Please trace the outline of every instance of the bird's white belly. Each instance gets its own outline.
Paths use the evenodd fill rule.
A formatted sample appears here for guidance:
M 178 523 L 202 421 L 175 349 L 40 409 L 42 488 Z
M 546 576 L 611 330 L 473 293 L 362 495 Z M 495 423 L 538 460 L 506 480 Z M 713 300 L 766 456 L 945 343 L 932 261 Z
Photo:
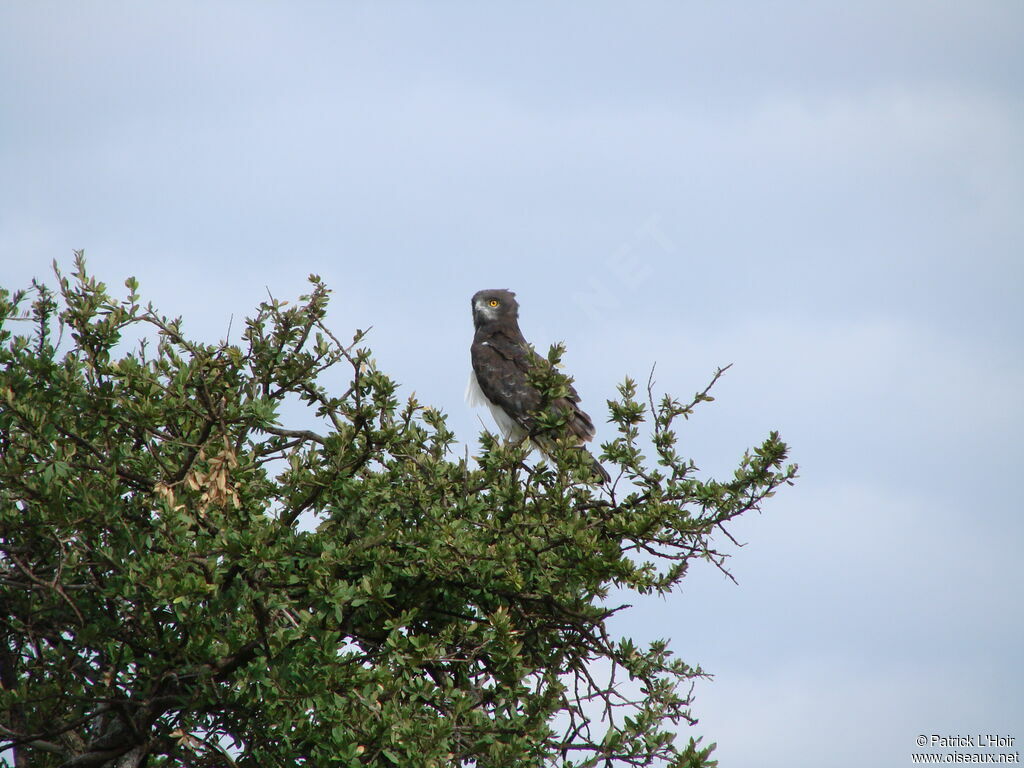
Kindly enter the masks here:
M 506 440 L 519 441 L 526 437 L 526 431 L 499 406 L 490 401 L 479 386 L 475 372 L 471 371 L 466 392 L 466 399 L 470 406 L 486 405 L 490 411 L 499 429 Z

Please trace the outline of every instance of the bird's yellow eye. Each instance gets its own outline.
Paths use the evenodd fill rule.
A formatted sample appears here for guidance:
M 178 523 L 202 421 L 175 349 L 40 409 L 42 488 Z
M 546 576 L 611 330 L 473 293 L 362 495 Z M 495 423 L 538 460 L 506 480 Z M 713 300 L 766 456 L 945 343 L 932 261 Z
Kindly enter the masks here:
M 500 302 L 496 299 L 492 299 L 488 302 L 490 307 L 496 307 L 498 306 Z

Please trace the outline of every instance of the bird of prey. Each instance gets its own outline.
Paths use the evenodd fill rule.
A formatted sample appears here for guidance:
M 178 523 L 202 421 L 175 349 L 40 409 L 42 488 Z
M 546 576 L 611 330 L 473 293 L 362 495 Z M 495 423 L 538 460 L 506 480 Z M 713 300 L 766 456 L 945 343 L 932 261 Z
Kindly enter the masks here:
M 466 397 L 471 405 L 487 405 L 506 440 L 519 441 L 528 438 L 543 451 L 552 445 L 554 435 L 539 429 L 536 416 L 539 408 L 545 407 L 543 394 L 528 381 L 527 371 L 551 364 L 534 351 L 526 341 L 518 325 L 518 304 L 512 291 L 492 289 L 476 292 L 471 302 L 475 333 L 471 347 L 472 371 Z M 594 472 L 606 483 L 610 481 L 608 473 L 581 444 L 594 438 L 595 429 L 591 419 L 579 406 L 580 396 L 570 384 L 567 395 L 551 400 L 546 406 L 548 411 L 565 415 L 565 433 L 574 438 L 590 459 Z

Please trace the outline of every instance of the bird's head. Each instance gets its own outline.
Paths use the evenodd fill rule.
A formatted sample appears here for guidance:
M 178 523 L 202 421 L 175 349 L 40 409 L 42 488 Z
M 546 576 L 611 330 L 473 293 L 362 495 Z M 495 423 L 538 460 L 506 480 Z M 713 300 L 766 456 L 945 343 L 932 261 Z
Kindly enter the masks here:
M 518 315 L 518 305 L 513 292 L 502 289 L 479 290 L 473 297 L 471 302 L 474 324 L 477 329 L 483 325 L 503 320 L 516 323 Z

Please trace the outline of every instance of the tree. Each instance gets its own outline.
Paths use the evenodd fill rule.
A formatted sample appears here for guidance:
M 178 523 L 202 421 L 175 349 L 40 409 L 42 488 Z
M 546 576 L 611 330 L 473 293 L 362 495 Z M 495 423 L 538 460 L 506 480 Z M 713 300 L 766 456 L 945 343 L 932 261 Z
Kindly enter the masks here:
M 603 445 L 603 459 L 618 475 L 614 489 L 595 487 L 578 451 L 557 451 L 554 460 L 524 464 L 527 450 L 482 434 L 475 462 L 453 456 L 454 437 L 440 411 L 396 396 L 397 384 L 377 368 L 360 332 L 347 344 L 336 339 L 325 321 L 329 291 L 316 276 L 297 306 L 269 299 L 246 324 L 240 344 L 189 341 L 179 322 L 141 305 L 136 280 L 127 279 L 128 297 L 116 300 L 90 275 L 79 252 L 70 277 L 57 272 L 57 293 L 36 282 L 27 291 L 0 291 L 0 751 L 18 767 L 354 765 L 453 766 L 715 765 L 698 739 L 676 746 L 672 726 L 692 720 L 689 690 L 702 671 L 673 658 L 665 641 L 644 648 L 607 631 L 609 588 L 666 594 L 679 584 L 692 560 L 726 566 L 713 538 L 796 475 L 777 433 L 744 457 L 731 480 L 698 480 L 693 462 L 676 453 L 676 423 L 710 398 L 708 387 L 686 404 L 669 397 L 641 402 L 630 379 L 608 405 L 619 436 Z M 653 463 L 641 453 L 641 425 L 652 425 Z M 541 373 L 545 393 L 554 397 L 567 379 Z M 283 411 L 300 414 L 284 427 Z

